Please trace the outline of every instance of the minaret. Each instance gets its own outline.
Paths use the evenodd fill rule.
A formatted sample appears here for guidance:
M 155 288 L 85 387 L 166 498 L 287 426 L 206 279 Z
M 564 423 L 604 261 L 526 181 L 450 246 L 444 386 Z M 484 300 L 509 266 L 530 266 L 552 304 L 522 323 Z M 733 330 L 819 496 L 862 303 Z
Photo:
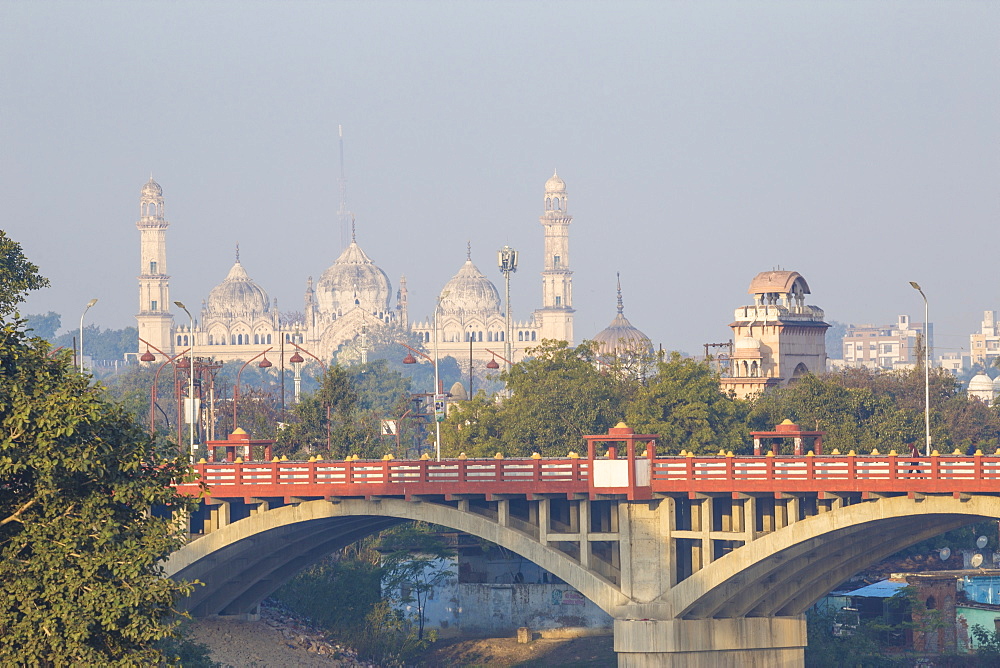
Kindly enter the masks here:
M 166 257 L 166 230 L 169 224 L 164 217 L 164 200 L 161 187 L 151 178 L 142 188 L 140 200 L 140 218 L 136 224 L 140 234 L 139 310 L 137 317 L 139 337 L 168 353 L 172 352 L 172 338 L 173 316 L 170 311 L 170 304 Z M 138 350 L 145 351 L 141 342 Z
M 554 172 L 553 176 L 545 182 L 544 212 L 540 219 L 544 229 L 544 260 L 542 276 L 543 293 L 542 306 L 535 314 L 540 326 L 540 338 L 573 342 L 572 274 L 569 256 L 569 227 L 573 218 L 568 213 L 568 198 L 564 181 Z

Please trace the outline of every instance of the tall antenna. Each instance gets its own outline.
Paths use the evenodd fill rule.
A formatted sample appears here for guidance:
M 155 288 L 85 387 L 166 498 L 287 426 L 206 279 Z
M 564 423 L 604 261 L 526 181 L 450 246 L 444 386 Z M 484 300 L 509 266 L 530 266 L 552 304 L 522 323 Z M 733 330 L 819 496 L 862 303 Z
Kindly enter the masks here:
M 339 141 L 340 175 L 339 181 L 340 191 L 340 203 L 338 213 L 338 217 L 340 229 L 340 250 L 342 251 L 348 246 L 348 227 L 351 217 L 350 213 L 347 208 L 346 199 L 346 190 L 347 182 L 344 163 L 344 147 L 342 125 L 338 125 Z

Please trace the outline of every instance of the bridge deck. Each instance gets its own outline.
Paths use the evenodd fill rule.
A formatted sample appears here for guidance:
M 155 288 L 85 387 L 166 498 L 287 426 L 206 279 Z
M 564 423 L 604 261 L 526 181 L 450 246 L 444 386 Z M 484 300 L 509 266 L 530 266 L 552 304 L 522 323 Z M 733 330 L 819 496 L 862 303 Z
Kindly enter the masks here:
M 648 498 L 651 493 L 678 494 L 717 493 L 775 494 L 786 493 L 1000 493 L 1000 456 L 961 456 L 953 455 L 922 457 L 832 455 L 788 457 L 743 456 L 657 457 L 651 461 L 649 484 L 622 488 L 593 486 L 592 460 L 564 458 L 532 459 L 481 459 L 358 461 L 207 463 L 195 465 L 197 481 L 177 485 L 180 492 L 200 494 L 200 482 L 208 487 L 207 496 L 220 498 L 281 497 L 350 497 L 482 494 L 488 495 L 577 494 L 589 495 L 624 494 L 631 498 Z

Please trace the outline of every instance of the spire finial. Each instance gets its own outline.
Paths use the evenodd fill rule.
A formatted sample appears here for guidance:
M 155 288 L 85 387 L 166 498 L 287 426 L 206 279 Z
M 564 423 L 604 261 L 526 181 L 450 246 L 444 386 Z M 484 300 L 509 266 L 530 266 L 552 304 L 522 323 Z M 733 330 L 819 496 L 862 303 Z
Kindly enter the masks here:
M 352 243 L 356 243 L 356 223 L 354 215 L 352 213 L 351 218 L 351 239 Z
M 616 272 L 617 282 L 617 311 L 619 315 L 623 314 L 623 304 L 621 288 L 620 276 L 620 272 Z
M 235 254 L 236 259 L 236 263 L 240 263 L 240 256 L 239 243 L 237 240 Z
M 471 262 L 471 240 L 467 240 L 467 260 Z

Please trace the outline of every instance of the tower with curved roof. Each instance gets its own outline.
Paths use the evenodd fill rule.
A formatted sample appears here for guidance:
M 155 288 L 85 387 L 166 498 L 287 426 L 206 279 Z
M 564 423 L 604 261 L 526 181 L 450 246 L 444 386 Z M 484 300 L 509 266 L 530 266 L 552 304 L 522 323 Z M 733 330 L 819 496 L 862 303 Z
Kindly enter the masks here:
M 729 375 L 721 379 L 722 390 L 732 392 L 739 398 L 746 398 L 777 386 L 786 385 L 809 373 L 817 374 L 826 371 L 825 331 L 830 326 L 824 322 L 824 312 L 820 308 L 806 304 L 805 300 L 810 291 L 808 284 L 797 271 L 773 270 L 759 273 L 753 278 L 747 291 L 754 303 L 736 308 L 732 328 L 734 345 Z

